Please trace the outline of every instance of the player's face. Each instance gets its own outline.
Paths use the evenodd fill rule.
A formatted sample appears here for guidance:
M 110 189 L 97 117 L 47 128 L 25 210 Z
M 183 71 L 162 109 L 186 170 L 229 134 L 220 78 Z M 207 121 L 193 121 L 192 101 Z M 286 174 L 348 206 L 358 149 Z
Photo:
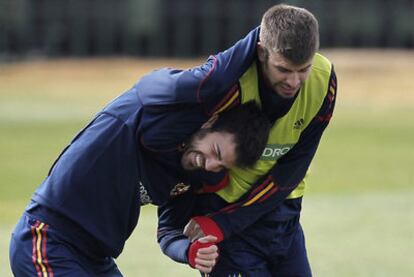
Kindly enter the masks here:
M 203 129 L 193 136 L 193 137 L 182 157 L 181 162 L 184 169 L 189 170 L 203 169 L 207 171 L 218 172 L 224 169 L 230 168 L 234 166 L 236 161 L 236 145 L 234 141 L 234 135 L 226 132 L 210 132 Z
M 308 78 L 311 68 L 312 60 L 304 64 L 298 65 L 293 64 L 288 60 L 278 53 L 274 53 L 267 51 L 263 47 L 259 45 L 259 58 L 263 75 L 266 83 L 276 93 L 283 98 L 293 98 L 298 93 L 304 82 Z

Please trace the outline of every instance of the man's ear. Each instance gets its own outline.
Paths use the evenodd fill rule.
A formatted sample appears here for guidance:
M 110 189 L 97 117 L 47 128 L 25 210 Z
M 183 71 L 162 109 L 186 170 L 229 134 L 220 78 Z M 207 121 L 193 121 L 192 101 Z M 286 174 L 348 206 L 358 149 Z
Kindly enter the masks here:
M 218 114 L 214 114 L 213 116 L 209 118 L 207 122 L 204 123 L 201 127 L 201 129 L 211 128 L 218 118 L 219 116 Z
M 258 42 L 257 43 L 257 54 L 260 62 L 263 63 L 266 61 L 266 49 L 261 45 L 260 41 Z

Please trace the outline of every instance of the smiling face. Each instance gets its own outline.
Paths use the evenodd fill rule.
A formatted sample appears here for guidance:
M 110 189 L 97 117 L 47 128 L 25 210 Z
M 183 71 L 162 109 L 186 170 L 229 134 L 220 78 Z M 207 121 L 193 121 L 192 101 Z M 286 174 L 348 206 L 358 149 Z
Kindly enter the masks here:
M 258 54 L 261 65 L 262 72 L 266 83 L 271 89 L 281 97 L 286 99 L 295 97 L 298 92 L 309 75 L 311 70 L 312 60 L 300 65 L 295 65 L 278 53 L 272 53 L 259 44 L 258 45 Z
M 181 159 L 181 164 L 185 170 L 192 170 L 203 169 L 207 171 L 216 172 L 235 166 L 237 156 L 236 155 L 236 144 L 234 141 L 234 135 L 226 132 L 210 132 L 203 129 L 193 136 L 191 142 L 185 150 Z

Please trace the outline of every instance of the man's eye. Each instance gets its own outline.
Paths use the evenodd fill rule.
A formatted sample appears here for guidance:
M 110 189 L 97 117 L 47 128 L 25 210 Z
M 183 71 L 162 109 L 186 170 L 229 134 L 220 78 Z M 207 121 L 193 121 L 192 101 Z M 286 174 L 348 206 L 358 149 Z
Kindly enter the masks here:
M 219 161 L 223 160 L 222 159 L 221 153 L 220 149 L 218 145 L 215 145 L 214 149 L 215 153 L 216 156 Z
M 286 69 L 281 67 L 277 67 L 277 70 L 283 73 L 285 73 L 290 72 L 290 71 Z

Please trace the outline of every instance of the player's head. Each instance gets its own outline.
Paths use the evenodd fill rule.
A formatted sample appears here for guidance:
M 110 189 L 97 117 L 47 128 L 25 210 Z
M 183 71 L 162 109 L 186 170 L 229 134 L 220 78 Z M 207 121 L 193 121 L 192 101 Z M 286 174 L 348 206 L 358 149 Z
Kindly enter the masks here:
M 260 28 L 260 45 L 269 52 L 267 54 L 279 54 L 294 64 L 297 65 L 303 64 L 311 60 L 313 56 L 319 47 L 319 33 L 318 22 L 314 15 L 305 9 L 293 6 L 282 4 L 272 6 L 263 16 Z
M 270 129 L 270 122 L 257 105 L 252 101 L 234 108 L 214 116 L 197 132 L 193 135 L 188 144 L 182 157 L 182 162 L 183 168 L 188 170 L 203 169 L 209 171 L 217 172 L 225 169 L 229 169 L 235 166 L 244 167 L 253 166 L 255 162 L 259 159 L 265 147 Z
M 258 43 L 258 56 L 265 79 L 269 86 L 271 86 L 276 93 L 285 98 L 290 98 L 294 97 L 301 86 L 308 76 L 313 57 L 319 47 L 319 31 L 318 22 L 314 15 L 305 9 L 283 4 L 272 6 L 263 16 L 260 29 L 260 40 Z

